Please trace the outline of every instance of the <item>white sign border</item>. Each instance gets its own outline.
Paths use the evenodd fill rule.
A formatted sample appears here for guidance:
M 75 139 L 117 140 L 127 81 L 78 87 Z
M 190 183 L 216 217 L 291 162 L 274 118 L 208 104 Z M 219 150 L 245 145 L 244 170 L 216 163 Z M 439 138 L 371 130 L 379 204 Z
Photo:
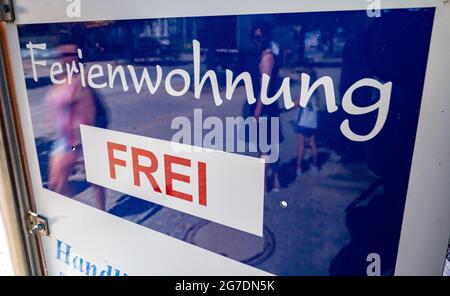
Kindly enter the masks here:
M 448 81 L 450 74 L 450 41 L 448 37 L 450 28 L 450 4 L 442 0 L 381 0 L 381 8 L 436 7 L 436 12 L 425 84 L 410 178 L 395 273 L 397 275 L 441 275 L 450 231 L 450 135 L 449 129 L 450 125 L 450 89 Z M 234 15 L 291 12 L 361 10 L 368 8 L 369 2 L 362 0 L 317 0 L 313 1 L 263 0 L 230 0 L 221 2 L 208 0 L 185 1 L 181 0 L 135 0 L 131 2 L 125 2 L 121 0 L 82 0 L 82 11 L 81 18 L 68 18 L 65 11 L 68 2 L 64 0 L 16 0 L 14 3 L 17 20 L 15 24 L 7 25 L 8 48 L 12 64 L 16 66 L 13 73 L 25 146 L 26 156 L 31 174 L 31 180 L 34 196 L 39 197 L 42 189 L 25 83 L 21 60 L 16 24 L 68 22 L 93 20 L 126 19 L 219 15 Z M 45 212 L 45 205 L 37 198 L 37 208 Z

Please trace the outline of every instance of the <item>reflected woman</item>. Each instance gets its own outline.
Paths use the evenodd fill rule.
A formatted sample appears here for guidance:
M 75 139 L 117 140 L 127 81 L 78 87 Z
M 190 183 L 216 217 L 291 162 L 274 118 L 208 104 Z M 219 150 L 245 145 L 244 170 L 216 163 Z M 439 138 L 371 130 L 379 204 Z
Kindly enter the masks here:
M 83 87 L 81 81 L 81 75 L 74 73 L 69 85 L 67 77 L 57 77 L 58 80 L 66 82 L 59 84 L 52 84 L 46 96 L 46 100 L 49 108 L 49 115 L 51 127 L 56 136 L 50 155 L 49 164 L 49 189 L 58 193 L 71 197 L 75 194 L 73 189 L 69 185 L 69 178 L 80 161 L 82 157 L 82 152 L 80 128 L 80 124 L 90 125 L 95 126 L 98 120 L 97 106 L 94 92 L 89 88 Z M 77 48 L 74 44 L 67 44 L 59 47 L 60 61 L 62 65 L 69 64 L 78 61 Z M 104 210 L 105 208 L 104 190 L 94 184 L 91 189 L 95 192 L 97 207 Z
M 271 143 L 271 127 L 273 123 L 272 118 L 279 117 L 280 113 L 279 106 L 277 101 L 269 105 L 264 105 L 261 100 L 261 83 L 263 74 L 270 76 L 270 80 L 267 93 L 269 97 L 274 96 L 280 87 L 281 81 L 279 74 L 279 67 L 277 58 L 279 49 L 275 43 L 270 40 L 270 30 L 267 24 L 263 23 L 255 26 L 252 31 L 252 38 L 256 51 L 251 71 L 252 81 L 255 91 L 255 96 L 257 100 L 256 104 L 251 105 L 250 113 L 256 118 L 258 125 L 258 148 L 261 140 L 261 133 L 267 135 L 267 143 L 273 147 L 279 147 L 279 143 Z M 266 161 L 265 176 L 267 177 L 271 172 L 274 181 L 273 192 L 280 192 L 279 171 L 279 160 L 269 164 L 270 155 L 260 151 L 259 156 Z M 260 125 L 260 118 L 267 117 L 267 126 Z M 262 133 L 259 130 L 261 128 L 266 128 L 266 131 Z M 267 192 L 267 180 L 265 186 Z M 281 135 L 279 135 L 278 139 L 281 139 Z M 279 127 L 277 131 L 281 131 Z

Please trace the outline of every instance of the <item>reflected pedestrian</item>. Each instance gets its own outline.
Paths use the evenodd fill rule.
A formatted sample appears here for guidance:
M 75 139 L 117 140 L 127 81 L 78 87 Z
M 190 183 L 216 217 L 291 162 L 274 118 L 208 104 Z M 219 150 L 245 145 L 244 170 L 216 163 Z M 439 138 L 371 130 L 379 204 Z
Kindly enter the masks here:
M 319 171 L 318 158 L 318 152 L 316 142 L 316 136 L 319 125 L 318 118 L 319 108 L 317 95 L 314 93 L 310 98 L 309 102 L 305 108 L 299 107 L 300 97 L 296 103 L 298 107 L 297 119 L 295 123 L 295 131 L 297 134 L 297 167 L 296 171 L 298 176 L 305 174 L 305 168 L 303 167 L 303 163 L 305 152 L 305 141 L 309 141 L 309 145 L 311 149 L 311 153 L 313 164 L 311 172 L 315 174 Z M 313 69 L 309 74 L 313 82 L 317 80 L 317 74 Z
M 81 83 L 81 76 L 77 73 L 73 73 L 70 84 L 66 73 L 60 75 L 57 79 L 61 81 L 65 79 L 65 82 L 61 84 L 52 84 L 46 96 L 46 100 L 48 104 L 51 127 L 55 133 L 56 137 L 50 154 L 49 167 L 49 189 L 58 193 L 68 196 L 73 196 L 74 192 L 69 185 L 69 178 L 82 157 L 82 152 L 80 128 L 80 124 L 91 125 L 95 125 L 98 121 L 97 110 L 98 108 L 93 91 L 89 88 L 83 87 Z M 60 61 L 62 65 L 75 63 L 79 60 L 77 52 L 78 48 L 73 44 L 59 46 Z M 104 190 L 94 184 L 93 188 L 96 197 L 97 207 L 104 210 L 105 206 Z
M 256 49 L 255 60 L 253 64 L 252 71 L 253 86 L 256 92 L 257 103 L 252 105 L 252 114 L 258 122 L 261 117 L 267 118 L 267 124 L 265 134 L 267 137 L 267 143 L 271 145 L 271 128 L 273 123 L 272 118 L 280 116 L 280 109 L 277 101 L 269 105 L 264 105 L 261 100 L 260 94 L 262 77 L 264 74 L 269 76 L 270 80 L 268 88 L 268 96 L 271 97 L 275 95 L 281 84 L 281 80 L 279 76 L 279 69 L 278 60 L 279 48 L 276 43 L 270 40 L 270 30 L 268 24 L 257 24 L 252 31 L 252 38 Z M 271 170 L 274 182 L 273 191 L 280 192 L 279 169 L 279 160 L 270 163 L 270 155 L 260 151 L 260 157 L 266 161 L 266 178 Z M 261 131 L 259 131 L 258 138 L 258 144 L 261 140 Z M 280 142 L 281 140 L 281 128 L 278 127 Z M 258 124 L 258 130 L 262 127 Z M 279 143 L 275 143 L 278 148 Z M 267 183 L 266 186 L 265 184 L 267 192 Z

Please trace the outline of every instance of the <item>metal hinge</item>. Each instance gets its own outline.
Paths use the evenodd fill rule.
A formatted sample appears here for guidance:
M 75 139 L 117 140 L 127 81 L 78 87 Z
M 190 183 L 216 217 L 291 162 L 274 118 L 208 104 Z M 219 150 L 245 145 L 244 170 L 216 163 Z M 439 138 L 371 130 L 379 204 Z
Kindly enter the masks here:
M 0 21 L 9 22 L 13 22 L 15 19 L 14 11 L 13 6 L 12 0 L 0 0 Z
M 37 234 L 45 236 L 49 236 L 49 231 L 48 222 L 46 218 L 36 213 L 29 211 L 28 214 L 29 227 L 28 230 L 30 234 Z

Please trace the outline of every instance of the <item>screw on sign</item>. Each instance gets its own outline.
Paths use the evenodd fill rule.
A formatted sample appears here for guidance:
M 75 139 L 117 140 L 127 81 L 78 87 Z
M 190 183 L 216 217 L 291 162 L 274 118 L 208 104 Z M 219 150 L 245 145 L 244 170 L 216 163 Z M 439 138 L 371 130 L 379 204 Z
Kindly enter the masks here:
M 0 5 L 0 21 L 10 22 L 14 21 L 14 17 L 13 8 L 10 4 L 4 3 L 2 2 L 10 2 L 8 1 L 0 1 L 1 2 Z
M 10 8 L 9 5 L 5 4 L 0 4 L 0 12 L 5 14 L 10 12 Z

